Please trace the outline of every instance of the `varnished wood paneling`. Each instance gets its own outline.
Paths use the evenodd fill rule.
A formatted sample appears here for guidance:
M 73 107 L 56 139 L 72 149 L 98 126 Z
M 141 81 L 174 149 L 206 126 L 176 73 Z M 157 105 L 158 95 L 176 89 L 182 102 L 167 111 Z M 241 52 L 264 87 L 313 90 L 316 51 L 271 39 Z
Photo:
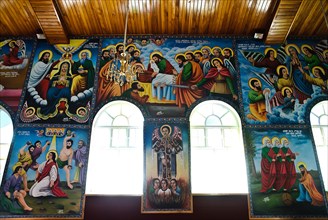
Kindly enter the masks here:
M 48 41 L 51 41 L 49 33 L 57 32 L 56 39 L 66 39 L 66 37 L 123 35 L 124 31 L 125 18 L 127 11 L 129 16 L 128 25 L 128 35 L 170 35 L 215 36 L 252 36 L 257 29 L 268 33 L 267 42 L 281 42 L 288 36 L 328 36 L 328 30 L 324 20 L 322 7 L 319 0 L 0 0 L 0 36 L 28 36 L 35 35 L 38 29 L 42 29 L 48 37 Z M 324 5 L 324 12 L 328 12 L 328 4 L 326 0 L 321 0 Z

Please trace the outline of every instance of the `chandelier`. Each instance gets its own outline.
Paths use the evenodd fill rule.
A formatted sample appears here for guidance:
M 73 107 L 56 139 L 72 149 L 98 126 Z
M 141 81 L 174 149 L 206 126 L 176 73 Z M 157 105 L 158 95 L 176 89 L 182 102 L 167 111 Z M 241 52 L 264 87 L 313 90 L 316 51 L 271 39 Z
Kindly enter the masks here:
M 117 50 L 116 55 L 111 64 L 110 67 L 107 72 L 106 77 L 108 79 L 110 79 L 110 81 L 113 81 L 121 86 L 122 86 L 126 83 L 130 83 L 136 80 L 136 73 L 135 68 L 132 68 L 132 66 L 129 62 L 130 58 L 130 54 L 126 51 L 127 29 L 128 18 L 129 8 L 129 1 L 126 2 L 128 2 L 126 15 L 125 24 L 124 34 L 123 47 L 123 52 L 119 54 Z

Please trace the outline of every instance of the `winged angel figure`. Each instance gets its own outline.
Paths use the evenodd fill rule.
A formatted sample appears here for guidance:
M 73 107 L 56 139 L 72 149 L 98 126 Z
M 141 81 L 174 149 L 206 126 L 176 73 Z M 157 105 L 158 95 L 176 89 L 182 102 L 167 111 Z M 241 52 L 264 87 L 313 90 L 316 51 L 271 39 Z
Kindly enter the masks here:
M 177 170 L 176 155 L 183 151 L 182 140 L 182 134 L 180 128 L 174 126 L 173 134 L 171 136 L 172 130 L 170 125 L 164 124 L 160 128 L 156 128 L 153 132 L 152 137 L 152 148 L 153 152 L 157 154 L 157 167 L 158 177 L 162 179 L 162 178 L 169 179 L 175 178 L 177 174 Z

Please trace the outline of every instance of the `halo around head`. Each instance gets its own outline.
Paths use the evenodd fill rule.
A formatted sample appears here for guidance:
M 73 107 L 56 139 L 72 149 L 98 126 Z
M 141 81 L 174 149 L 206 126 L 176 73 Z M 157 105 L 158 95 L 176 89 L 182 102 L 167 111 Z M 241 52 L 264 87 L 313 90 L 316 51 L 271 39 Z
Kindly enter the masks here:
M 150 59 L 152 59 L 153 55 L 157 54 L 161 56 L 162 58 L 163 56 L 162 52 L 158 51 L 153 51 L 150 55 Z
M 273 137 L 271 142 L 274 143 L 277 141 L 279 141 L 280 144 L 280 139 L 276 136 L 274 137 Z
M 328 49 L 327 49 L 322 52 L 324 53 L 322 53 L 324 58 L 328 59 L 328 55 L 326 57 L 327 52 L 328 53 Z
M 265 56 L 271 49 L 274 53 L 274 58 L 277 58 L 277 52 L 274 48 L 270 47 L 268 48 L 266 48 L 264 52 Z
M 280 69 L 282 68 L 286 69 L 286 70 L 288 74 L 288 70 L 287 67 L 283 65 L 279 65 L 276 70 L 277 74 L 277 75 L 281 77 L 280 74 Z
M 175 55 L 175 60 L 177 63 L 177 57 L 181 55 L 185 58 L 186 58 L 185 54 L 181 53 L 179 53 Z
M 266 141 L 267 141 L 271 142 L 270 138 L 268 136 L 264 136 L 262 139 L 262 145 L 265 145 Z
M 107 50 L 111 51 L 109 50 L 112 49 L 113 49 L 115 53 L 115 46 L 113 45 L 108 45 L 108 46 L 102 49 L 102 51 Z
M 48 54 L 49 52 L 49 60 L 51 60 L 53 56 L 53 52 L 50 50 L 42 50 L 39 54 L 39 55 L 38 57 L 40 61 L 42 55 L 47 52 Z
M 219 58 L 213 58 L 211 61 L 211 65 L 215 67 L 214 62 L 216 60 L 220 62 L 221 66 L 223 66 L 223 63 L 221 59 Z
M 254 90 L 255 88 L 252 84 L 251 86 L 251 82 L 254 80 L 258 81 L 261 87 L 262 85 L 262 84 L 260 80 L 257 78 L 253 77 L 249 79 L 248 82 L 249 87 Z
M 211 49 L 211 53 L 214 54 L 214 50 L 218 50 L 221 55 L 223 52 L 222 48 L 217 46 L 216 46 Z
M 8 45 L 10 46 L 8 47 L 13 47 L 16 42 L 17 41 L 14 40 L 10 41 Z
M 289 48 L 291 48 L 291 47 L 295 49 L 299 54 L 300 52 L 300 51 L 299 47 L 295 44 L 289 44 L 285 46 L 285 51 L 289 57 L 290 55 Z
M 84 52 L 88 54 L 87 58 L 88 57 L 90 59 L 92 55 L 92 52 L 90 50 L 86 49 L 82 50 L 79 54 L 79 59 L 83 58 L 82 57 L 82 53 L 84 53 Z
M 165 127 L 167 127 L 169 130 L 169 136 L 171 134 L 172 130 L 171 126 L 167 124 L 165 124 L 161 126 L 160 129 L 161 134 L 162 133 L 162 129 Z
M 200 50 L 196 50 L 193 52 L 194 56 L 197 52 L 202 54 L 202 51 Z
M 138 73 L 137 72 L 138 67 L 141 67 L 144 71 L 145 68 L 143 64 L 141 63 L 135 63 L 134 65 L 133 63 L 132 69 L 132 73 L 134 74 Z
M 307 170 L 307 165 L 303 162 L 301 161 L 297 163 L 297 167 L 299 168 L 300 166 L 304 166 Z
M 304 48 L 310 48 L 312 51 L 312 47 L 311 46 L 307 44 L 303 44 L 301 47 L 301 50 L 304 55 L 305 53 Z
M 284 144 L 285 141 L 289 142 L 289 141 L 286 137 L 282 137 L 280 141 L 282 145 L 283 144 Z
M 286 89 L 287 90 L 289 90 L 292 94 L 292 89 L 288 86 L 286 86 L 282 88 L 281 91 L 282 95 L 285 96 Z
M 322 67 L 318 66 L 314 66 L 312 69 L 312 74 L 313 74 L 315 69 L 317 69 L 321 71 L 323 75 L 326 75 L 326 73 L 324 69 Z
M 208 46 L 203 46 L 201 49 L 202 52 L 204 49 L 208 51 L 210 55 L 212 53 L 211 48 Z
M 234 55 L 234 53 L 232 49 L 228 47 L 224 48 L 222 50 L 222 54 L 224 57 L 224 51 L 226 50 L 230 50 L 231 56 L 229 57 L 233 57 Z
M 57 151 L 53 150 L 49 150 L 51 151 L 48 151 L 46 155 L 46 159 L 47 159 L 50 152 L 54 152 L 56 156 L 56 158 L 58 158 L 58 154 Z

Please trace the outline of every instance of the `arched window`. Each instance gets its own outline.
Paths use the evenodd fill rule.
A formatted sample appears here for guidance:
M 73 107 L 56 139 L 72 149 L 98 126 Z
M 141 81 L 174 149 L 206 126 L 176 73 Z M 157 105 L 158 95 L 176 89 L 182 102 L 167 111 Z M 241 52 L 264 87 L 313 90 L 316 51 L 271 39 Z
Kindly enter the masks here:
M 12 140 L 13 134 L 13 123 L 9 113 L 0 105 L 0 182 L 2 179 L 3 175 L 7 158 Z
M 95 117 L 92 128 L 90 150 L 87 178 L 86 194 L 132 195 L 142 195 L 143 177 L 143 116 L 140 110 L 134 105 L 126 101 L 113 101 L 102 108 Z
M 322 101 L 314 106 L 311 111 L 310 116 L 311 125 L 317 152 L 318 157 L 321 171 L 325 187 L 325 190 L 328 191 L 328 101 Z
M 239 117 L 235 110 L 230 106 L 220 101 L 205 101 L 195 107 L 190 116 L 191 159 L 191 182 L 193 194 L 227 194 L 248 193 L 245 156 L 242 138 L 241 125 Z

